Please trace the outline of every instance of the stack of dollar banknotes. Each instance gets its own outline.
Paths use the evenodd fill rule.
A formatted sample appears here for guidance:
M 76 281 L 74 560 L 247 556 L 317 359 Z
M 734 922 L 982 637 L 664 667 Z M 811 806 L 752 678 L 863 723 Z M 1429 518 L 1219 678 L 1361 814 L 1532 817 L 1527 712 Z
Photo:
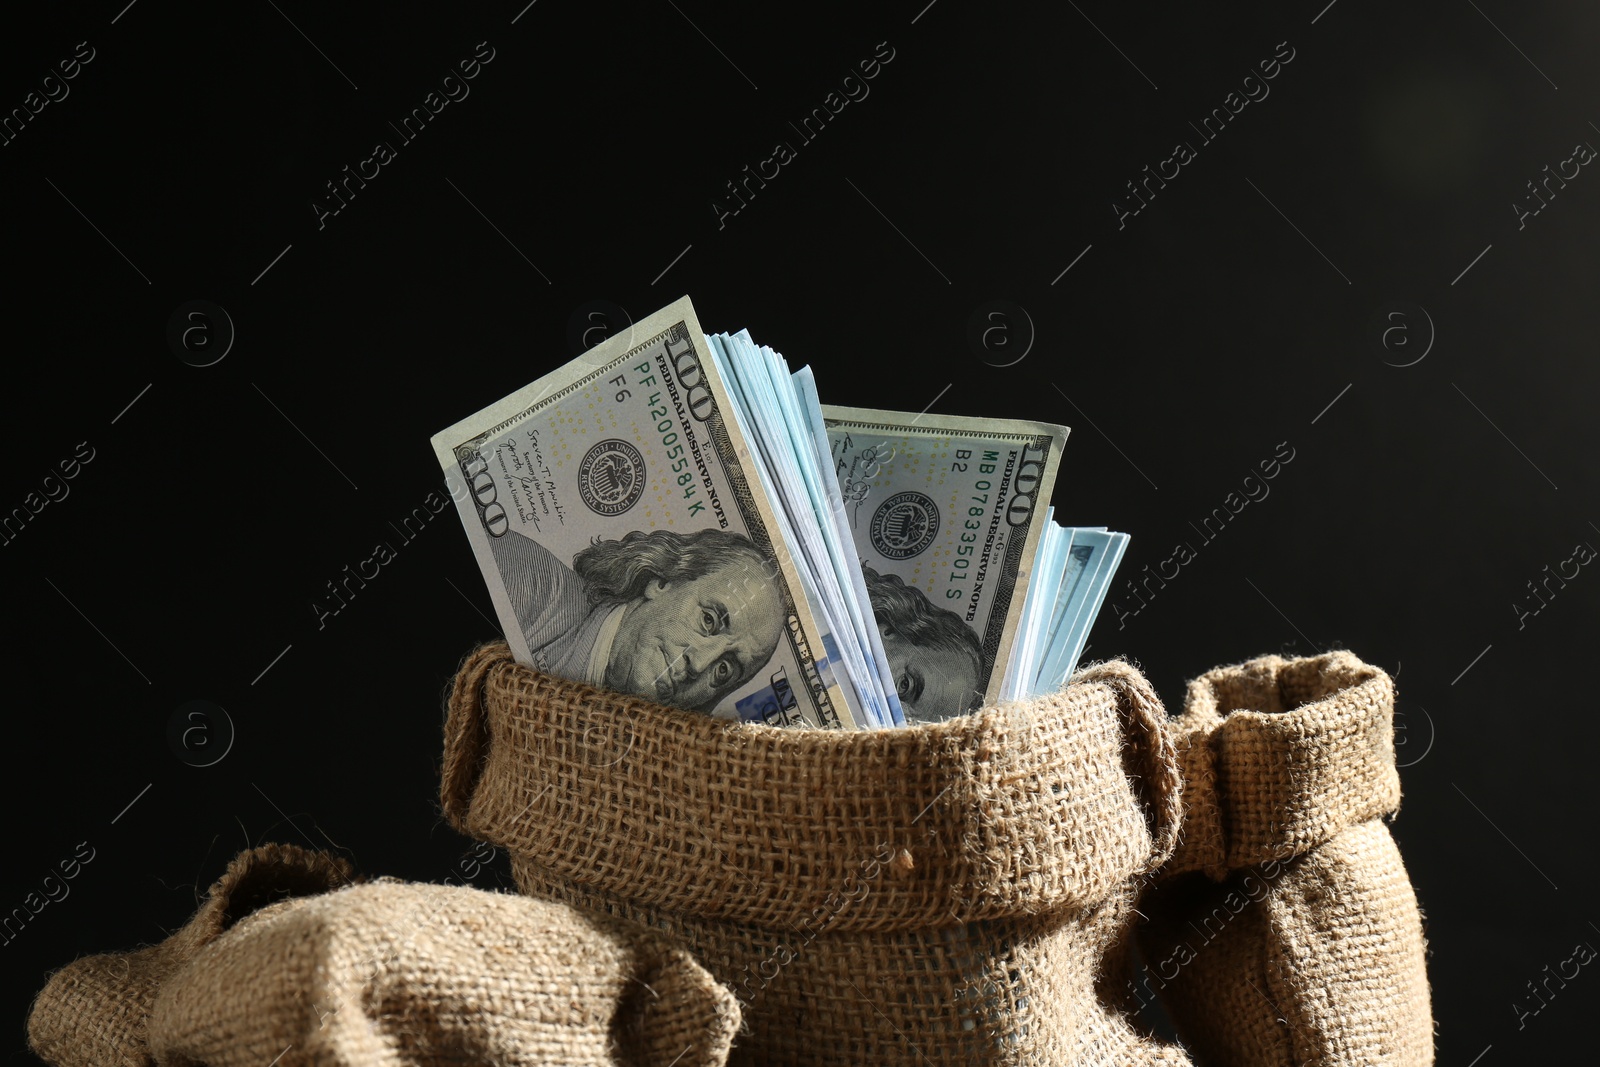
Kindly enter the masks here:
M 991 703 L 1055 691 L 1072 674 L 1127 543 L 1127 534 L 1056 524 L 1050 502 L 1068 429 L 1048 423 L 824 406 L 809 366 L 792 373 L 784 357 L 740 334 L 705 335 L 687 296 L 432 439 L 512 651 L 520 661 L 551 675 L 645 697 L 664 705 L 765 724 L 869 728 L 942 720 Z

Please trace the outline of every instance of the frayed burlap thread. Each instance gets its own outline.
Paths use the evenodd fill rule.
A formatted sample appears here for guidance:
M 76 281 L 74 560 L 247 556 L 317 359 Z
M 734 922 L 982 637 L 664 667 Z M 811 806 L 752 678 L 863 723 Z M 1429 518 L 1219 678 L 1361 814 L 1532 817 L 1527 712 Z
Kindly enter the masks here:
M 149 1015 L 161 987 L 195 954 L 248 914 L 277 901 L 321 893 L 354 881 L 352 869 L 343 858 L 290 845 L 268 844 L 239 853 L 210 888 L 203 904 L 185 925 L 162 942 L 135 950 L 85 956 L 55 971 L 35 1001 L 28 1021 L 29 1045 L 36 1054 L 55 1067 L 147 1067 L 152 1063 L 146 1033 Z
M 1143 1036 L 1096 988 L 1108 960 L 1128 944 L 1136 881 L 1164 861 L 1175 843 L 1179 811 L 1177 764 L 1160 703 L 1138 671 L 1118 661 L 1085 670 L 1063 692 L 938 723 L 875 731 L 784 730 L 717 720 L 544 675 L 513 661 L 504 643 L 482 647 L 463 663 L 448 701 L 441 799 L 456 828 L 507 849 L 522 892 L 632 919 L 660 929 L 691 951 L 740 1000 L 745 1024 L 729 1062 L 786 1065 L 1080 1065 L 1090 1067 L 1189 1063 L 1181 1051 Z
M 652 931 L 611 918 L 510 894 L 384 879 L 320 896 L 293 900 L 256 912 L 200 952 L 162 988 L 150 1022 L 150 1045 L 161 1067 L 439 1067 L 468 1064 L 520 1067 L 722 1067 L 739 1022 L 737 1003 L 690 955 Z
M 1399 809 L 1400 785 L 1393 744 L 1394 687 L 1388 675 L 1345 651 L 1299 659 L 1270 656 L 1211 671 L 1190 683 L 1184 714 L 1175 723 L 1186 809 L 1182 842 L 1139 906 L 1150 919 L 1139 934 L 1148 971 L 1180 1035 L 1201 1062 L 1251 1067 L 1352 1067 L 1371 1064 L 1424 1067 L 1433 1063 L 1432 1017 L 1420 912 L 1400 854 L 1383 819 Z

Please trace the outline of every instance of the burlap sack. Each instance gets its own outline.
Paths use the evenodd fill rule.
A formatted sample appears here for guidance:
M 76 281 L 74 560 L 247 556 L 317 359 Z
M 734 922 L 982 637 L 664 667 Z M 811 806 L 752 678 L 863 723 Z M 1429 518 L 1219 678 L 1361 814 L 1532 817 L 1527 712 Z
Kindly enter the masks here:
M 682 950 L 648 930 L 605 916 L 585 915 L 565 906 L 465 887 L 405 883 L 385 879 L 323 895 L 284 902 L 254 913 L 200 952 L 165 984 L 151 1012 L 150 1045 L 160 1067 L 431 1067 L 471 1064 L 499 1067 L 721 1066 L 740 1021 L 734 998 Z
M 1139 935 L 1149 974 L 1140 998 L 1157 993 L 1196 1060 L 1231 1067 L 1331 1067 L 1335 1065 L 1430 1065 L 1433 1061 L 1432 1019 L 1420 914 L 1409 879 L 1383 817 L 1395 813 L 1401 800 L 1392 729 L 1394 689 L 1387 674 L 1344 651 L 1292 661 L 1274 655 L 1211 671 L 1190 683 L 1184 714 L 1174 723 L 1184 778 L 1185 819 L 1182 842 L 1139 907 L 1150 919 Z
M 162 985 L 199 951 L 246 915 L 276 901 L 326 892 L 354 880 L 350 865 L 341 858 L 288 845 L 269 844 L 239 853 L 209 890 L 205 902 L 182 928 L 160 943 L 135 950 L 83 957 L 55 972 L 35 1001 L 28 1022 L 29 1045 L 38 1056 L 57 1067 L 146 1067 L 152 1062 L 145 1033 L 151 1008 Z
M 685 946 L 741 1001 L 745 1024 L 729 1062 L 789 1065 L 1187 1065 L 1184 1054 L 1143 1037 L 1103 997 L 1108 962 L 1126 954 L 1136 879 L 1167 857 L 1177 836 L 1177 770 L 1160 703 L 1137 671 L 1120 662 L 1089 669 L 1065 692 L 1033 702 L 988 708 L 947 722 L 868 732 L 779 729 L 726 722 L 540 674 L 515 662 L 503 643 L 478 649 L 462 666 L 449 701 L 442 787 L 443 810 L 459 830 L 508 849 L 519 888 L 535 896 L 601 909 L 664 929 Z

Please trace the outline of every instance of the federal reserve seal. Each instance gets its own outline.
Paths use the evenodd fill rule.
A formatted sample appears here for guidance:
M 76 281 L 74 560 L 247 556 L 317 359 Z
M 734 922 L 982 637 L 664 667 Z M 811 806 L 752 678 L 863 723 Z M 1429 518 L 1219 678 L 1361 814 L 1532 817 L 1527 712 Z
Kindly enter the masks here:
M 625 513 L 639 501 L 645 490 L 645 466 L 642 454 L 634 445 L 619 439 L 606 439 L 592 446 L 580 462 L 577 473 L 578 488 L 582 500 L 589 509 L 602 516 L 613 517 Z
M 880 505 L 873 516 L 869 529 L 871 542 L 875 549 L 887 559 L 903 560 L 921 553 L 931 545 L 939 528 L 939 514 L 935 501 L 926 495 L 912 490 L 892 495 Z

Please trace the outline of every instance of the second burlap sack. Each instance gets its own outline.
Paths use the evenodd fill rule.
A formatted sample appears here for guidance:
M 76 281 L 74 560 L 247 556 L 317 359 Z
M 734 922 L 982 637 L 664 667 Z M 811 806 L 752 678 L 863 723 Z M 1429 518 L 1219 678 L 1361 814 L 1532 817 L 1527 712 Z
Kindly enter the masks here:
M 518 664 L 501 643 L 479 649 L 462 665 L 449 701 L 442 787 L 443 811 L 458 829 L 507 849 L 522 892 L 625 916 L 663 930 L 690 950 L 740 1001 L 745 1023 L 729 1062 L 786 1065 L 1080 1065 L 1094 1067 L 1189 1063 L 1181 1051 L 1142 1036 L 1104 994 L 1128 947 L 1137 881 L 1167 858 L 1175 840 L 1179 810 L 1177 767 L 1160 703 L 1136 669 L 1114 662 L 1085 671 L 1064 692 L 1032 702 L 994 707 L 942 723 L 875 731 L 784 730 L 722 721 L 551 677 Z
M 468 1064 L 521 1067 L 722 1067 L 739 1020 L 735 999 L 683 951 L 658 934 L 606 916 L 586 915 L 560 905 L 466 887 L 407 883 L 383 879 L 317 896 L 288 900 L 254 912 L 202 949 L 164 983 L 151 1011 L 148 1042 L 157 1067 L 441 1067 Z
M 196 955 L 253 912 L 277 902 L 321 894 L 358 880 L 349 863 L 341 857 L 283 844 L 265 844 L 236 854 L 192 917 L 164 941 L 136 949 L 84 956 L 56 970 L 35 999 L 27 1024 L 30 1050 L 53 1067 L 148 1067 L 152 1063 L 147 1032 L 151 1009 L 165 984 Z
M 1157 993 L 1198 1062 L 1229 1067 L 1425 1067 L 1433 1062 L 1432 1020 L 1420 913 L 1400 855 L 1383 819 L 1397 810 L 1401 796 L 1393 742 L 1394 689 L 1388 674 L 1344 651 L 1294 661 L 1273 655 L 1212 671 L 1190 683 L 1184 714 L 1174 722 L 1184 777 L 1184 839 L 1139 906 L 1150 919 L 1139 934 L 1148 973 L 1139 999 Z

